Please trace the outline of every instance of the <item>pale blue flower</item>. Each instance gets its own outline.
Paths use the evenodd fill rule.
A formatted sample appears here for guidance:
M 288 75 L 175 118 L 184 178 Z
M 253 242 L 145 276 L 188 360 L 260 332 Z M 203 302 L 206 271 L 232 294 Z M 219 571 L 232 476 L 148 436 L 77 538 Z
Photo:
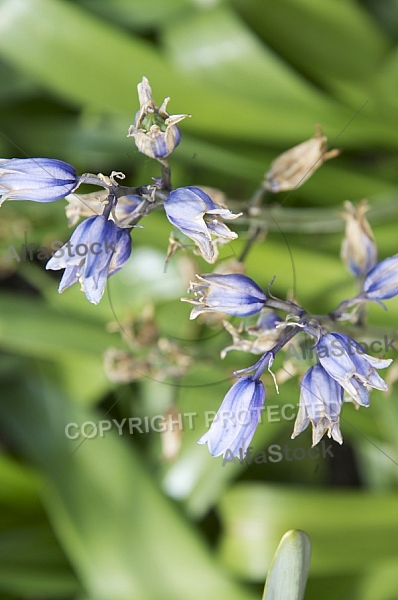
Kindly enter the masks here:
M 226 208 L 222 207 L 214 202 L 204 191 L 196 187 L 183 187 L 172 191 L 165 202 L 164 207 L 168 220 L 184 234 L 195 242 L 205 260 L 210 263 L 214 263 L 218 254 L 217 243 L 226 243 L 237 238 L 237 234 L 229 229 L 218 217 L 225 219 L 237 219 L 241 214 L 234 214 Z
M 120 228 L 112 221 L 101 215 L 89 218 L 78 225 L 68 242 L 58 250 L 46 265 L 46 269 L 58 270 L 65 269 L 59 287 L 60 293 L 79 281 L 82 289 L 91 303 L 98 304 L 103 295 L 107 279 L 121 268 L 129 258 L 131 251 L 130 230 Z
M 292 439 L 306 429 L 311 421 L 313 429 L 313 447 L 317 444 L 327 431 L 329 436 L 342 445 L 343 441 L 339 425 L 340 412 L 342 407 L 344 390 L 338 382 L 329 375 L 321 365 L 315 365 L 308 370 L 301 381 L 300 402 L 299 409 L 295 423 Z
M 388 299 L 398 295 L 398 254 L 397 254 L 378 263 L 367 275 L 364 282 L 364 291 L 360 298 L 363 297 L 370 300 L 378 301 Z
M 56 159 L 40 158 L 14 159 L 0 159 L 0 204 L 6 200 L 29 200 L 37 202 L 52 202 L 65 197 L 78 187 L 79 183 L 75 168 L 67 163 Z
M 392 359 L 377 359 L 365 353 L 359 344 L 353 339 L 346 335 L 337 333 L 330 333 L 323 336 L 315 347 L 319 361 L 330 376 L 338 382 L 358 405 L 369 406 L 369 392 L 371 388 L 387 391 L 388 387 L 384 380 L 378 375 L 376 369 L 387 368 L 391 363 Z
M 208 444 L 208 449 L 213 456 L 219 456 L 229 451 L 235 456 L 244 456 L 257 428 L 265 402 L 265 388 L 261 381 L 251 376 L 247 376 L 237 381 L 227 393 L 209 429 L 199 440 L 199 444 Z
M 267 299 L 265 294 L 261 289 L 253 280 L 246 276 L 241 274 L 218 274 L 214 273 L 202 276 L 196 275 L 199 281 L 191 282 L 188 292 L 194 294 L 194 299 L 181 299 L 195 305 L 190 314 L 190 319 L 194 319 L 200 314 L 206 312 L 219 312 L 241 317 L 249 316 L 261 311 Z

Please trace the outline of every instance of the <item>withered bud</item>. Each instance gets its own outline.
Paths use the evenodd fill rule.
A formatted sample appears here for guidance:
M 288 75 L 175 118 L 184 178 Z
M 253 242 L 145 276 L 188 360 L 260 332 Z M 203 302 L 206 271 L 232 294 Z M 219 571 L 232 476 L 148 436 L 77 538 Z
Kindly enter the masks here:
M 150 369 L 145 359 L 136 358 L 129 353 L 115 348 L 108 348 L 104 355 L 104 360 L 103 364 L 105 373 L 110 380 L 116 383 L 129 383 L 143 378 L 149 375 Z
M 367 220 L 365 215 L 369 208 L 367 200 L 363 200 L 355 207 L 350 201 L 346 201 L 344 205 L 346 212 L 340 214 L 346 220 L 345 234 L 341 248 L 341 257 L 350 272 L 356 277 L 365 275 L 377 264 L 377 248 L 372 230 Z
M 159 109 L 153 100 L 151 87 L 147 78 L 143 77 L 142 81 L 137 86 L 140 105 L 140 109 L 136 114 L 134 124 L 130 126 L 128 133 L 128 137 L 134 137 L 138 150 L 149 157 L 162 160 L 171 154 L 180 141 L 180 133 L 177 124 L 190 115 L 186 114 L 170 115 L 167 111 L 167 106 L 170 98 L 166 98 Z
M 270 170 L 266 173 L 264 184 L 265 189 L 273 193 L 295 189 L 303 185 L 324 162 L 339 155 L 340 150 L 336 149 L 331 150 L 327 150 L 327 138 L 324 134 L 320 125 L 316 125 L 317 134 L 314 137 L 288 150 L 280 155 L 272 162 Z
M 231 334 L 233 344 L 221 350 L 221 358 L 225 358 L 228 352 L 232 350 L 238 350 L 255 354 L 263 354 L 272 348 L 276 343 L 283 333 L 283 329 L 277 326 L 282 323 L 282 319 L 272 310 L 268 309 L 263 309 L 255 325 L 244 328 L 241 323 L 237 329 L 229 322 L 224 320 L 223 324 L 226 330 Z M 248 335 L 255 339 L 248 339 L 247 335 Z

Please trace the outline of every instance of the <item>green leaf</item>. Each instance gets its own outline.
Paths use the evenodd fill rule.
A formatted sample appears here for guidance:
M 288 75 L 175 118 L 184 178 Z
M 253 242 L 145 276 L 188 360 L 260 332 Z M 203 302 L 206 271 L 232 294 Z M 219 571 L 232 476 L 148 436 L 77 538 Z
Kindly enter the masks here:
M 88 9 L 124 26 L 128 26 L 135 30 L 139 30 L 145 28 L 161 27 L 170 20 L 178 18 L 185 12 L 191 10 L 195 4 L 194 0 L 163 0 L 160 2 L 157 0 L 129 0 L 114 0 L 110 3 L 106 0 L 80 0 L 80 3 Z
M 191 80 L 188 86 L 184 73 L 161 55 L 153 45 L 137 37 L 130 35 L 74 5 L 58 0 L 0 0 L 0 56 L 24 72 L 28 72 L 36 81 L 75 104 L 108 113 L 123 113 L 130 116 L 126 126 L 126 131 L 138 106 L 133 86 L 146 75 L 152 83 L 155 96 L 160 102 L 165 96 L 173 96 L 173 113 L 191 112 L 195 117 L 184 123 L 183 130 L 198 130 L 221 134 L 231 138 L 256 140 L 273 139 L 296 140 L 305 137 L 316 121 L 321 120 L 325 127 L 331 127 L 337 134 L 353 115 L 351 111 L 325 100 L 317 100 L 318 94 L 312 96 L 319 110 L 315 111 L 301 103 L 302 120 L 292 116 L 287 120 L 285 107 L 274 99 L 272 115 L 265 108 L 266 96 L 261 100 L 236 97 L 220 86 Z M 350 127 L 351 136 L 355 132 L 363 139 L 363 128 Z M 278 98 L 287 99 L 283 89 Z M 126 89 L 126 76 L 129 82 Z
M 169 502 L 160 493 L 151 473 L 135 448 L 113 432 L 87 439 L 70 440 L 64 435 L 67 423 L 76 423 L 78 427 L 87 422 L 98 422 L 98 415 L 73 406 L 53 387 L 44 384 L 29 371 L 29 384 L 11 379 L 5 387 L 6 396 L 0 404 L 0 416 L 15 446 L 41 469 L 48 479 L 40 494 L 57 536 L 87 594 L 97 600 L 130 600 L 133 596 L 144 600 L 165 599 L 186 600 L 204 598 L 228 598 L 232 600 L 251 600 L 252 595 L 242 589 L 218 569 L 213 557 L 198 536 Z M 25 434 L 29 427 L 30 435 Z
M 5 349 L 25 355 L 58 360 L 70 355 L 80 356 L 99 357 L 110 344 L 111 340 L 117 346 L 121 345 L 117 337 L 109 335 L 106 331 L 104 322 L 100 320 L 77 317 L 73 312 L 69 313 L 65 310 L 49 307 L 45 302 L 35 299 L 28 299 L 10 295 L 2 295 L 0 299 L 0 346 Z
M 78 583 L 59 546 L 52 532 L 47 524 L 42 526 L 36 526 L 14 528 L 7 531 L 0 531 L 0 590 L 33 598 L 64 598 L 77 591 Z
M 277 104 L 281 97 L 285 97 L 284 111 L 288 113 L 290 102 L 299 115 L 303 110 L 305 115 L 331 107 L 326 98 L 317 93 L 312 86 L 265 45 L 261 43 L 245 24 L 227 7 L 221 7 L 182 19 L 168 26 L 164 31 L 164 38 L 171 60 L 175 66 L 193 80 L 198 78 L 206 84 L 211 84 L 250 101 L 254 98 L 265 103 L 260 119 L 266 119 L 265 106 L 277 109 Z
M 366 82 L 366 78 L 373 75 L 378 69 L 390 46 L 389 40 L 362 6 L 353 0 L 331 0 L 327 2 L 319 2 L 315 0 L 281 0 L 277 2 L 258 0 L 234 0 L 234 3 L 253 29 L 261 35 L 265 41 L 292 64 L 299 68 L 301 72 L 320 83 L 328 89 L 335 91 L 340 89 L 343 83 L 355 84 L 361 88 Z
M 311 544 L 309 537 L 305 532 L 297 530 L 291 530 L 284 535 L 278 547 L 273 559 L 267 578 L 264 591 L 263 600 L 302 600 L 304 596 L 306 583 L 310 566 Z
M 273 549 L 283 533 L 290 525 L 306 531 L 311 539 L 313 551 L 311 562 L 311 572 L 315 575 L 360 573 L 365 572 L 386 560 L 398 560 L 398 548 L 396 540 L 398 534 L 397 493 L 378 493 L 350 490 L 343 491 L 296 488 L 252 483 L 239 485 L 227 492 L 218 506 L 224 529 L 220 547 L 220 555 L 227 567 L 242 577 L 260 581 L 264 576 L 271 561 Z

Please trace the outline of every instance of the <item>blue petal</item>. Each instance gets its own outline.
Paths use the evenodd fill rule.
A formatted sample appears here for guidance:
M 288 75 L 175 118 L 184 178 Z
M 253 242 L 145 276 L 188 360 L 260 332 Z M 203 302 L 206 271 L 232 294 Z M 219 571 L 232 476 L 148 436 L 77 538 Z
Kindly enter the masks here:
M 90 249 L 85 262 L 84 279 L 89 278 L 93 278 L 94 284 L 98 279 L 100 274 L 103 269 L 108 269 L 111 259 L 116 247 L 117 233 L 117 227 L 113 221 L 107 220 L 103 216 L 95 217 L 95 218 L 88 235 L 87 243 Z M 97 242 L 102 245 L 100 254 L 94 254 L 91 250 L 92 244 Z
M 125 263 L 129 258 L 131 254 L 132 245 L 130 233 L 130 230 L 124 229 L 119 229 L 117 235 L 116 250 L 113 256 L 109 266 L 108 277 L 109 277 L 121 269 Z
M 205 302 L 204 306 L 217 311 L 242 317 L 252 315 L 262 310 L 267 299 L 265 294 L 257 284 L 247 276 L 239 274 L 209 274 L 202 277 L 205 282 L 209 284 L 209 288 L 205 298 Z
M 225 453 L 229 448 L 247 447 L 251 440 L 260 418 L 260 411 L 264 405 L 265 397 L 265 390 L 261 381 L 255 381 L 250 377 L 245 377 L 236 382 L 229 391 L 225 397 L 209 430 L 198 442 L 202 444 L 207 442 L 210 453 L 214 456 L 218 456 Z
M 347 351 L 344 338 L 338 334 L 332 333 L 323 336 L 315 347 L 318 355 L 318 359 L 324 368 L 332 377 L 338 381 L 345 379 L 347 375 L 351 376 L 355 371 L 355 366 Z M 324 350 L 326 352 L 326 356 L 322 356 Z
M 398 295 L 398 255 L 395 255 L 380 262 L 369 272 L 365 279 L 364 286 L 364 293 L 369 298 L 379 300 L 388 299 Z
M 69 266 L 76 266 L 81 264 L 85 257 L 80 256 L 73 250 L 82 243 L 86 243 L 92 224 L 98 217 L 94 216 L 88 218 L 78 225 L 74 231 L 68 243 L 64 244 L 60 249 L 55 252 L 54 256 L 50 259 L 46 265 L 46 270 L 57 270 L 65 268 Z
M 156 158 L 166 158 L 170 152 L 169 152 L 167 148 L 166 141 L 164 133 L 160 133 L 156 138 L 152 138 L 151 141 L 153 157 Z
M 70 193 L 77 187 L 79 179 L 73 166 L 57 159 L 37 158 L 32 159 L 4 159 L 0 160 L 0 194 L 5 197 L 2 199 L 21 200 L 28 200 L 42 202 L 50 202 L 63 198 Z
M 65 271 L 62 277 L 59 285 L 58 292 L 61 293 L 65 290 L 73 285 L 78 281 L 79 277 L 79 266 L 68 266 Z

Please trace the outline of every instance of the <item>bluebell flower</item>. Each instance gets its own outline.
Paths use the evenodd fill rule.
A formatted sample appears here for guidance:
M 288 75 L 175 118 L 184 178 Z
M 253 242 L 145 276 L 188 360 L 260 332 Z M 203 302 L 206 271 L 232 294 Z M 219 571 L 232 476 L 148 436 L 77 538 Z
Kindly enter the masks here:
M 65 269 L 59 287 L 60 293 L 79 281 L 82 289 L 91 303 L 98 304 L 104 293 L 107 278 L 119 271 L 131 255 L 131 245 L 130 230 L 117 227 L 115 223 L 102 216 L 90 217 L 77 226 L 69 241 L 57 251 L 47 264 L 46 269 L 58 270 Z
M 183 114 L 170 116 L 167 111 L 167 104 L 171 98 L 166 98 L 159 109 L 154 102 L 152 95 L 152 90 L 146 77 L 143 77 L 141 83 L 137 86 L 140 104 L 140 110 L 137 112 L 134 123 L 130 127 L 127 135 L 134 137 L 138 150 L 147 156 L 157 159 L 163 159 L 170 155 L 180 142 L 180 133 L 177 123 L 191 115 Z
M 190 319 L 194 319 L 200 314 L 206 312 L 219 312 L 241 317 L 245 317 L 261 311 L 267 299 L 266 296 L 259 286 L 250 278 L 241 274 L 218 274 L 215 273 L 201 276 L 197 275 L 198 281 L 190 283 L 188 292 L 194 294 L 195 299 L 181 299 L 195 305 L 190 314 Z
M 218 256 L 217 243 L 225 243 L 237 238 L 237 234 L 231 231 L 218 217 L 225 219 L 237 219 L 241 214 L 234 214 L 227 209 L 217 204 L 202 189 L 195 187 L 183 187 L 172 191 L 165 202 L 164 207 L 168 220 L 184 234 L 194 241 L 204 259 L 210 263 L 214 263 Z
M 376 369 L 387 368 L 391 363 L 392 359 L 378 359 L 366 354 L 358 342 L 346 335 L 337 333 L 330 333 L 321 337 L 315 348 L 320 362 L 329 375 L 342 386 L 351 397 L 355 404 L 363 406 L 369 406 L 369 392 L 371 388 L 387 391 L 388 387 L 384 380 L 378 375 Z
M 338 382 L 329 375 L 321 365 L 315 365 L 308 370 L 301 382 L 300 400 L 299 409 L 295 423 L 292 439 L 306 429 L 310 422 L 312 423 L 313 431 L 312 441 L 314 446 L 318 443 L 327 431 L 329 436 L 342 445 L 343 441 L 339 425 L 340 412 L 342 407 L 344 390 Z
M 341 215 L 346 220 L 345 235 L 342 243 L 341 252 L 341 256 L 347 267 L 355 277 L 366 275 L 377 263 L 377 248 L 373 233 L 365 215 L 369 208 L 366 200 L 362 200 L 356 207 L 351 202 L 347 201 L 344 204 L 346 212 Z
M 237 381 L 227 393 L 209 429 L 199 440 L 199 444 L 208 444 L 208 449 L 213 456 L 219 456 L 229 451 L 235 456 L 244 456 L 257 428 L 265 402 L 265 389 L 262 381 L 250 376 L 246 376 Z
M 378 263 L 367 275 L 364 282 L 364 291 L 359 298 L 363 298 L 375 301 L 385 300 L 398 295 L 398 254 L 397 254 Z
M 0 159 L 0 205 L 6 200 L 29 200 L 39 202 L 52 202 L 65 197 L 78 187 L 79 183 L 75 168 L 69 164 L 58 159 L 38 158 L 20 159 L 14 158 L 12 159 Z

